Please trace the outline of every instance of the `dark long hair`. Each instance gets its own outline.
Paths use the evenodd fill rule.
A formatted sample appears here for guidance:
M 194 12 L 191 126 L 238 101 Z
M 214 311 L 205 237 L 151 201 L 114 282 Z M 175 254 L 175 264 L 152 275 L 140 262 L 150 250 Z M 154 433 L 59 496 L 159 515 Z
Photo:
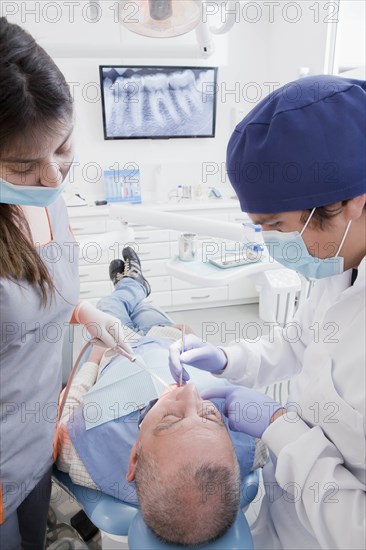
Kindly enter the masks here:
M 5 17 L 0 17 L 0 160 L 5 151 L 11 151 L 16 144 L 27 138 L 31 140 L 36 136 L 49 135 L 69 122 L 72 116 L 73 106 L 69 88 L 62 73 L 47 53 L 40 47 L 29 33 L 17 25 L 9 23 Z M 18 281 L 22 279 L 39 288 L 43 306 L 47 303 L 48 296 L 53 293 L 54 287 L 48 270 L 38 254 L 34 251 L 30 228 L 20 207 L 0 203 L 0 276 Z

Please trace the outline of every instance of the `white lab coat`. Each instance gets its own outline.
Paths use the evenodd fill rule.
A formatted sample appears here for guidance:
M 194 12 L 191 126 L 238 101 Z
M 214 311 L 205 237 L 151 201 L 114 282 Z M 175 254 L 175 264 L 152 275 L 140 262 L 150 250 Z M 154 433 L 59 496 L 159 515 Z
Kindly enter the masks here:
M 228 356 L 228 365 L 222 375 L 233 383 L 253 387 L 261 387 L 279 380 L 293 377 L 289 401 L 297 403 L 298 415 L 293 412 L 278 419 L 264 432 L 263 439 L 271 451 L 272 460 L 263 470 L 266 494 L 253 529 L 254 544 L 256 549 L 365 549 L 366 496 L 365 435 L 365 272 L 366 262 L 364 257 L 354 285 L 350 286 L 352 269 L 340 275 L 318 281 L 309 299 L 297 312 L 291 330 L 276 328 L 272 338 L 263 338 L 255 343 L 241 341 L 224 348 Z

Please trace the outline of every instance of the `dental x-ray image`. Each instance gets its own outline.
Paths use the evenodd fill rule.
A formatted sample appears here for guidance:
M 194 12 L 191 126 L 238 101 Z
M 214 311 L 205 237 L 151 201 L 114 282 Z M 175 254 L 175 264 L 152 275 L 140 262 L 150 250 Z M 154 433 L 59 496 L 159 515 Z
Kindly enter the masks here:
M 216 107 L 217 67 L 188 67 L 100 66 L 104 130 L 105 139 L 171 138 L 196 137 L 215 137 Z

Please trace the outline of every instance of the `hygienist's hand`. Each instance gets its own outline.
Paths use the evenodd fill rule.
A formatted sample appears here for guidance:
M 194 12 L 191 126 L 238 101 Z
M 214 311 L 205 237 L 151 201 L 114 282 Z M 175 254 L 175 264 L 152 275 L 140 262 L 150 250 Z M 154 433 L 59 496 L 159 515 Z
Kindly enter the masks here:
M 133 351 L 128 343 L 124 341 L 126 336 L 121 322 L 115 317 L 107 313 L 100 311 L 87 301 L 79 303 L 74 312 L 74 317 L 76 321 L 84 325 L 93 338 L 93 344 L 107 348 L 114 348 L 119 345 L 122 348 L 128 353 L 133 355 Z
M 261 438 L 264 432 L 268 427 L 277 411 L 282 410 L 287 410 L 281 405 L 266 395 L 250 388 L 231 385 L 206 390 L 200 394 L 203 399 L 224 398 L 225 402 L 224 414 L 228 417 L 230 429 L 250 435 L 257 438 Z
M 183 382 L 187 382 L 191 377 L 183 367 L 182 363 L 187 364 L 202 370 L 208 371 L 212 373 L 218 372 L 224 369 L 227 363 L 227 357 L 223 350 L 203 341 L 193 334 L 188 334 L 185 338 L 184 350 L 182 350 L 182 340 L 175 341 L 170 347 L 169 365 L 171 373 L 175 381 L 179 384 L 181 372 Z

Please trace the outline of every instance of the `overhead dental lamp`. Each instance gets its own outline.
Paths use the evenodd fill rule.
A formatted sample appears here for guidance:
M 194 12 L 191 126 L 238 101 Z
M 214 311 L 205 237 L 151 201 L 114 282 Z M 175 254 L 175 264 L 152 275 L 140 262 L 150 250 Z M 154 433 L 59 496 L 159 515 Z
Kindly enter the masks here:
M 236 20 L 236 14 L 239 4 L 234 0 L 119 0 L 113 4 L 118 7 L 118 18 L 122 26 L 136 34 L 151 38 L 173 38 L 190 32 L 194 30 L 201 55 L 208 58 L 214 51 L 214 44 L 211 36 L 226 33 L 233 27 Z M 100 0 L 90 1 L 90 8 L 97 11 L 101 4 Z M 217 27 L 209 23 L 217 14 L 222 23 Z
M 191 31 L 199 25 L 201 18 L 201 8 L 202 4 L 201 0 L 121 0 L 121 23 L 132 32 L 148 37 L 157 38 L 168 38 L 178 36 Z M 131 13 L 131 17 L 123 17 L 127 13 Z

